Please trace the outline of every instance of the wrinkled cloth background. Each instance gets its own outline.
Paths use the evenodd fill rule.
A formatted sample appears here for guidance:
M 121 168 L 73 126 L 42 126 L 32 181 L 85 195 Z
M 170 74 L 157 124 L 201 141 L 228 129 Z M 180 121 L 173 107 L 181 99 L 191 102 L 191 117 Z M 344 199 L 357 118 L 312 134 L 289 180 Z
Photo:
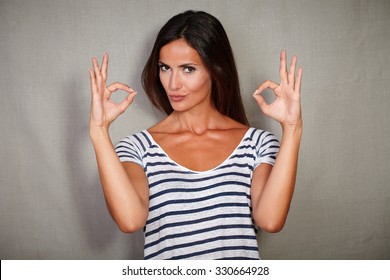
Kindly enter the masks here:
M 205 10 L 220 19 L 228 34 L 234 51 L 239 72 L 244 103 L 252 126 L 270 130 L 280 138 L 281 130 L 277 123 L 264 117 L 251 95 L 262 81 L 269 79 L 279 82 L 279 50 L 287 49 L 288 58 L 297 53 L 299 65 L 304 67 L 302 94 L 304 129 L 296 188 L 287 223 L 283 231 L 276 234 L 258 233 L 262 259 L 390 259 L 390 67 L 390 1 L 320 1 L 299 0 L 255 1 L 120 1 L 0 0 L 0 133 L 0 259 L 143 259 L 143 232 L 128 235 L 120 232 L 110 217 L 104 201 L 88 130 L 90 105 L 89 70 L 92 55 L 100 59 L 106 50 L 110 55 L 109 82 L 120 81 L 132 85 L 139 93 L 130 109 L 111 126 L 112 142 L 151 126 L 164 116 L 151 107 L 140 84 L 140 75 L 158 31 L 169 18 L 188 9 Z M 124 93 L 117 93 L 115 100 L 122 100 Z

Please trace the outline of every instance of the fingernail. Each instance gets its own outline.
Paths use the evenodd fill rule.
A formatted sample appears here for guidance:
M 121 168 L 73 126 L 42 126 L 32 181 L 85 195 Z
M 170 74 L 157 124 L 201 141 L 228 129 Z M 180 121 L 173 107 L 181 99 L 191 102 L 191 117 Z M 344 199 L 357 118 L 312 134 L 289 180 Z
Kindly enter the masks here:
M 257 95 L 259 92 L 259 90 L 257 88 L 256 90 L 253 94 L 253 95 Z

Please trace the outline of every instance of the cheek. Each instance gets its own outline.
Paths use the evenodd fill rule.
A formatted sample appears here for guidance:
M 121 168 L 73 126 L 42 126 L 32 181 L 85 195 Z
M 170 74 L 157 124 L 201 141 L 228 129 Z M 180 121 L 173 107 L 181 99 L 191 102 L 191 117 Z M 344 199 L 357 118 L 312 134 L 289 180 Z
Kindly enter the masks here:
M 205 76 L 198 77 L 190 80 L 188 80 L 187 87 L 192 90 L 195 91 L 207 91 L 211 90 L 211 81 L 209 77 L 205 75 Z
M 160 81 L 164 89 L 166 90 L 167 86 L 167 79 L 166 75 L 164 75 L 160 73 L 159 76 Z

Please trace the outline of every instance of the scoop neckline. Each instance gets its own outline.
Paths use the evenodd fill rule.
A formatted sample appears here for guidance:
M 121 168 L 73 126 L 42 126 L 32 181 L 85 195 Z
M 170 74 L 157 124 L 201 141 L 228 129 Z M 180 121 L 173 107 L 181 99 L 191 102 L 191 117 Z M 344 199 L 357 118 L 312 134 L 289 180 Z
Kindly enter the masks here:
M 159 150 L 163 152 L 163 153 L 168 159 L 168 160 L 176 166 L 185 171 L 198 174 L 202 174 L 212 172 L 218 169 L 223 166 L 226 162 L 230 160 L 231 157 L 235 154 L 249 134 L 253 129 L 252 127 L 249 127 L 238 144 L 235 148 L 229 155 L 228 157 L 215 167 L 211 169 L 200 171 L 193 170 L 182 165 L 171 158 L 165 151 L 155 140 L 149 131 L 146 128 L 143 132 L 147 134 L 153 144 L 157 146 Z

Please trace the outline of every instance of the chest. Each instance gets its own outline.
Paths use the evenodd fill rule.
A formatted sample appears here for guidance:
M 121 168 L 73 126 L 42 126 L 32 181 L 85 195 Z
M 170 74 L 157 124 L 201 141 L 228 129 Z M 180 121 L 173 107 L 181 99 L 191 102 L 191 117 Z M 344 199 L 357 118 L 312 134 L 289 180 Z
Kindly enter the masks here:
M 231 154 L 235 151 L 240 144 L 245 133 L 241 131 L 239 132 L 226 132 L 210 133 L 200 136 L 194 136 L 186 133 L 161 137 L 156 137 L 159 145 L 170 158 L 178 164 L 188 169 L 195 171 L 203 171 L 210 170 L 220 165 L 229 158 Z

